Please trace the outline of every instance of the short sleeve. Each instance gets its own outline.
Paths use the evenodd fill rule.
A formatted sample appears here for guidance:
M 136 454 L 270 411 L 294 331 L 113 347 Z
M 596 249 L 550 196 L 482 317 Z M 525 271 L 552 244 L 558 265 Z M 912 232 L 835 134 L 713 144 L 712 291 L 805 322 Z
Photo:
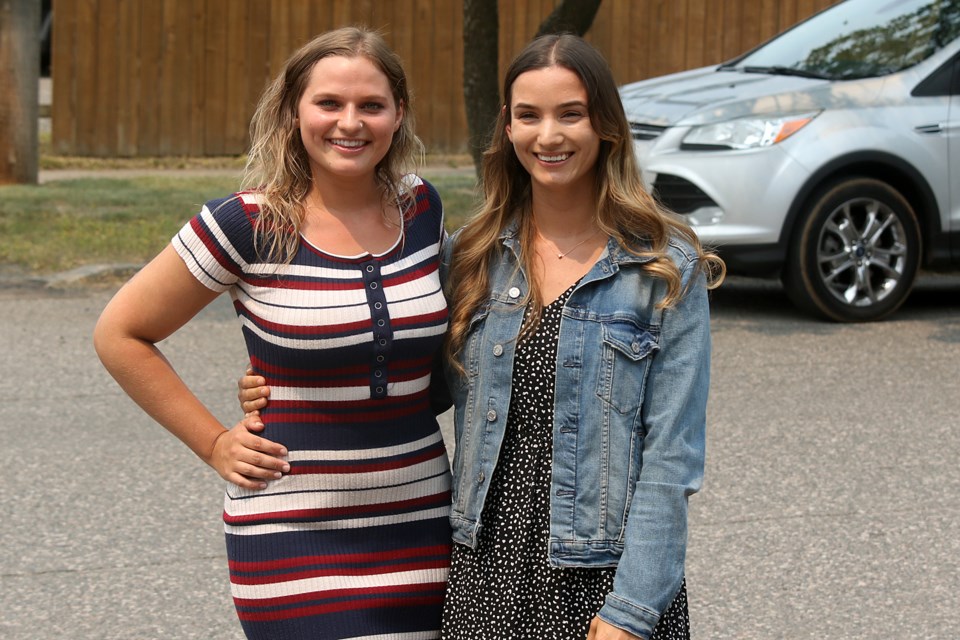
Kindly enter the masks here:
M 247 193 L 241 193 L 227 198 L 208 202 L 196 216 L 184 225 L 172 240 L 172 245 L 193 275 L 205 286 L 213 291 L 222 292 L 241 279 L 247 268 L 253 252 L 253 219 L 258 210 L 255 195 Z

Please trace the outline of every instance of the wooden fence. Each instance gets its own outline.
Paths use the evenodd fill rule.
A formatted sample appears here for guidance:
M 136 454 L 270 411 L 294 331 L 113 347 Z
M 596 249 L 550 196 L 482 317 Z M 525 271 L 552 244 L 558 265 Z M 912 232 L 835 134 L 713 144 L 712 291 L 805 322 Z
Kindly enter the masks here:
M 405 63 L 413 89 L 419 135 L 432 153 L 460 153 L 467 149 L 467 137 L 462 92 L 462 0 L 54 0 L 52 145 L 55 152 L 66 155 L 112 156 L 233 155 L 245 152 L 249 120 L 261 91 L 292 51 L 321 31 L 343 25 L 364 24 L 381 30 Z M 604 0 L 588 37 L 608 58 L 619 83 L 724 61 L 838 0 Z M 556 0 L 500 0 L 500 70 L 533 35 L 543 18 L 556 6 Z

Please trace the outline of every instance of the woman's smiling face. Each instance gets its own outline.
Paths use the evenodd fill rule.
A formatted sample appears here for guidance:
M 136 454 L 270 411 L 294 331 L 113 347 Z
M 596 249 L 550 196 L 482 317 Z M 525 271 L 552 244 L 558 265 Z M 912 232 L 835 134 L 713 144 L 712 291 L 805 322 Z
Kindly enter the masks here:
M 311 169 L 315 177 L 328 176 L 342 179 L 372 178 L 377 165 L 389 151 L 394 132 L 399 128 L 403 117 L 403 105 L 396 105 L 387 77 L 366 57 L 329 56 L 318 61 L 313 67 L 305 90 L 298 103 L 297 120 L 302 141 L 310 160 Z
M 521 73 L 513 83 L 508 125 L 506 131 L 520 162 L 531 176 L 534 186 L 551 189 L 592 188 L 601 141 L 590 121 L 586 89 L 577 75 L 567 68 L 556 65 Z

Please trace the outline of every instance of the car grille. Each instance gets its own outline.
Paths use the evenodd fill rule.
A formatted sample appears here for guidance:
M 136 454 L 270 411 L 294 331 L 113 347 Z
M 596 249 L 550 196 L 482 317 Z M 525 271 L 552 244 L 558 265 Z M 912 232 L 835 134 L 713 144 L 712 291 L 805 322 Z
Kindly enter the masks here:
M 653 184 L 653 194 L 662 205 L 675 213 L 686 214 L 707 206 L 717 206 L 715 202 L 704 192 L 691 182 L 681 177 L 669 174 L 658 174 Z
M 631 122 L 630 127 L 633 138 L 637 140 L 653 140 L 660 136 L 667 127 L 648 124 Z

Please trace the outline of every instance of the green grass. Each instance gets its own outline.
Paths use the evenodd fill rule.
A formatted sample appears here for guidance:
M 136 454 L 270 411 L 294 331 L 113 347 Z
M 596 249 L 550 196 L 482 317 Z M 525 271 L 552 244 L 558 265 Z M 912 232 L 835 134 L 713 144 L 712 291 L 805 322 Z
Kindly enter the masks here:
M 231 192 L 237 188 L 236 179 L 226 176 L 151 176 L 132 178 L 91 178 L 55 181 L 36 186 L 0 186 L 0 249 L 0 264 L 16 265 L 37 274 L 49 274 L 85 265 L 109 263 L 143 264 L 163 248 L 184 222 L 197 213 L 203 202 Z M 475 178 L 471 175 L 432 175 L 424 170 L 425 176 L 436 186 L 444 201 L 448 228 L 452 230 L 460 226 L 473 208 Z

